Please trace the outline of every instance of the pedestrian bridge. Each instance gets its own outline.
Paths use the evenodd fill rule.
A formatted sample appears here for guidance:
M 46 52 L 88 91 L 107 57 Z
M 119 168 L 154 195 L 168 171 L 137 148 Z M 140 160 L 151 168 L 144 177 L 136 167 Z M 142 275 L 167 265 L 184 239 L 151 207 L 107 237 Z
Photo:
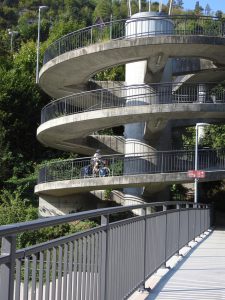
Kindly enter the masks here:
M 0 282 L 1 300 L 37 299 L 42 300 L 52 299 L 101 300 L 116 300 L 133 298 L 138 289 L 144 290 L 149 287 L 148 280 L 158 275 L 159 269 L 166 266 L 196 239 L 208 231 L 211 225 L 211 213 L 209 205 L 184 202 L 174 202 L 170 201 L 131 206 L 100 209 L 28 222 L 2 226 L 0 232 L 2 246 L 0 260 Z M 215 231 L 207 235 L 204 241 L 195 247 L 171 270 L 167 274 L 151 292 L 148 299 L 225 299 L 223 279 L 225 271 L 224 254 L 225 243 L 223 238 L 225 233 L 221 231 Z M 42 228 L 89 219 L 99 220 L 99 225 L 91 229 L 65 236 L 21 249 L 17 245 L 17 239 L 24 233 L 28 231 L 33 232 Z M 137 299 L 145 299 L 146 293 L 139 293 Z
M 200 238 L 192 250 L 190 250 L 188 254 L 177 263 L 174 268 L 165 275 L 155 287 L 154 285 L 158 278 L 166 272 L 160 269 L 151 281 L 151 284 L 153 288 L 146 300 L 178 299 L 205 300 L 209 299 L 212 300 L 225 299 L 225 262 L 224 258 L 225 248 L 225 232 L 223 228 L 208 232 Z

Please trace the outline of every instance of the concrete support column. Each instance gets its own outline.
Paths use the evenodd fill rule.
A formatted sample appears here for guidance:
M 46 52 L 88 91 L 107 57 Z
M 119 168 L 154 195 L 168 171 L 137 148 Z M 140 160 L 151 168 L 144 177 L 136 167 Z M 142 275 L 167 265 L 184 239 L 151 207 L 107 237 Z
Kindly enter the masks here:
M 155 90 L 157 94 L 160 94 L 160 97 L 156 96 L 154 100 L 148 96 L 139 96 L 146 93 L 146 89 L 155 89 L 157 88 L 150 83 L 154 81 L 154 77 L 161 80 L 161 82 L 171 82 L 172 74 L 172 59 L 168 59 L 160 52 L 157 57 L 151 57 L 147 60 L 127 64 L 125 74 L 126 86 L 143 84 L 143 91 L 132 89 L 128 89 L 127 96 L 126 106 L 135 105 L 142 105 L 152 103 L 155 99 L 155 103 L 162 103 L 168 100 L 163 98 L 168 97 L 168 91 L 169 85 L 159 87 L 160 90 Z M 149 122 L 143 122 L 128 124 L 124 126 L 124 136 L 126 140 L 125 147 L 125 159 L 133 156 L 135 158 L 135 162 L 128 159 L 124 165 L 124 175 L 129 172 L 130 167 L 133 172 L 137 171 L 137 174 L 143 172 L 143 173 L 147 172 L 146 164 L 157 164 L 157 157 L 151 158 L 143 159 L 144 154 L 154 153 L 161 148 L 161 144 L 168 145 L 164 138 L 165 134 L 158 135 L 162 132 L 162 127 L 165 127 L 165 121 L 155 120 L 155 119 Z M 138 22 L 132 22 L 132 17 L 127 23 L 126 31 L 127 37 L 134 36 L 140 36 L 148 32 L 160 32 L 169 30 L 171 32 L 173 26 L 171 22 L 165 19 L 165 22 L 161 23 L 157 19 L 147 20 L 141 20 Z M 133 199 L 143 201 L 144 187 L 137 187 L 133 188 L 124 188 L 125 198 L 129 203 Z M 152 15 L 156 16 L 156 13 L 140 13 L 133 16 L 134 17 L 151 17 Z M 170 140 L 171 134 L 168 135 L 169 129 L 168 125 L 166 128 L 167 141 Z M 162 189 L 159 185 L 154 187 L 154 195 L 157 191 Z M 159 127 L 155 131 L 154 124 Z M 149 84 L 144 86 L 147 80 Z
M 149 148 L 144 139 L 145 130 L 146 122 L 141 122 L 137 123 L 127 124 L 124 127 L 125 147 L 124 149 L 125 157 L 132 159 L 132 157 L 135 157 L 135 163 L 132 161 L 125 161 L 124 168 L 124 173 L 128 174 L 131 167 L 133 172 L 137 171 L 139 173 L 141 166 L 141 158 L 139 159 L 136 158 L 138 156 L 149 151 L 148 147 Z M 146 71 L 147 65 L 147 61 L 142 61 L 140 62 L 131 63 L 126 65 L 126 85 L 129 86 L 135 84 L 144 84 L 144 78 Z M 127 90 L 127 97 L 126 106 L 139 105 L 143 105 L 150 100 L 146 97 L 142 97 L 140 98 L 139 94 L 145 94 L 146 91 L 143 85 L 143 91 L 140 90 L 130 89 Z M 125 188 L 124 191 L 125 197 L 124 195 L 125 204 L 138 201 L 142 201 L 141 196 L 143 192 L 143 187 L 138 187 L 136 188 Z

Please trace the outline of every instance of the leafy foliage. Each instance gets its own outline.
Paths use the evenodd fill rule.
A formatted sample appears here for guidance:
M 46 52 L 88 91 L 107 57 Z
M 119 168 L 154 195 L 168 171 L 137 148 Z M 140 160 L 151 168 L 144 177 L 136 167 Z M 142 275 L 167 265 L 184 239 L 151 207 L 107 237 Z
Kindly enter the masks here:
M 21 196 L 23 191 L 21 187 L 19 188 L 13 192 L 3 189 L 0 193 L 0 224 L 3 225 L 20 222 L 32 220 L 36 218 L 37 218 L 37 209 L 32 206 L 29 200 L 25 199 L 24 201 Z
M 22 199 L 23 189 L 20 187 L 13 192 L 4 189 L 0 193 L 0 224 L 4 225 L 34 220 L 38 218 L 38 210 L 32 205 L 28 199 Z M 93 221 L 85 220 L 87 221 L 82 221 L 70 223 L 59 225 L 52 227 L 48 227 L 41 229 L 37 231 L 27 232 L 21 233 L 23 234 L 18 234 L 17 243 L 17 247 L 21 248 L 43 242 L 63 236 L 88 229 L 98 225 Z

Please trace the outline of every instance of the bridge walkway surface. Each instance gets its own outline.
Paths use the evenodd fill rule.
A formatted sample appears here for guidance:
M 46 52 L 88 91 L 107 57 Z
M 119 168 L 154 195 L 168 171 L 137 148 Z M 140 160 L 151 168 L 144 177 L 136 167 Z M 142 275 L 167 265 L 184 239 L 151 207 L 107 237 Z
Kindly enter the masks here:
M 180 260 L 176 264 L 173 268 L 164 275 L 151 291 L 148 297 L 143 299 L 150 300 L 158 299 L 156 300 L 196 300 L 194 299 L 203 300 L 218 300 L 225 299 L 225 228 L 219 228 L 221 229 L 216 229 L 199 243 Z M 142 299 L 141 295 L 138 299 Z M 156 273 L 155 277 L 157 277 Z

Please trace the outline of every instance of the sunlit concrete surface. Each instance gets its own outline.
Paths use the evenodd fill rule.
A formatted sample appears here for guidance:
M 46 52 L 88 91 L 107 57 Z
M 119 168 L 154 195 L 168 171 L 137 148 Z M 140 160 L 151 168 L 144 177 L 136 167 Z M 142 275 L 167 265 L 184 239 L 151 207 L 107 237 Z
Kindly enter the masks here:
M 195 247 L 181 260 L 177 263 L 175 267 L 166 274 L 152 290 L 146 300 L 176 300 L 174 299 L 183 300 L 218 300 L 225 299 L 225 231 L 219 229 L 214 231 L 201 243 Z
M 121 188 L 126 187 L 147 186 L 153 183 L 158 183 L 165 182 L 170 183 L 189 182 L 193 182 L 193 178 L 188 177 L 186 172 L 176 172 L 172 173 L 167 173 L 145 174 L 141 174 L 121 176 L 97 177 L 92 177 L 83 179 L 76 179 L 57 181 L 42 183 L 35 185 L 35 194 L 42 194 L 54 196 L 61 196 L 70 195 L 82 192 L 86 192 L 96 190 L 103 190 L 107 188 Z M 198 180 L 202 182 L 207 181 L 214 181 L 223 179 L 225 176 L 225 170 L 206 170 L 206 177 Z
M 221 67 L 225 65 L 225 58 L 224 54 L 225 48 L 225 38 L 218 37 L 196 36 L 157 36 L 150 37 L 127 39 L 107 41 L 67 52 L 51 60 L 43 66 L 40 72 L 40 86 L 46 93 L 56 98 L 62 97 L 76 91 L 83 90 L 90 77 L 96 73 L 110 66 L 119 65 L 155 57 L 160 53 L 163 53 L 165 57 L 201 57 L 212 61 Z
M 209 104 L 191 103 L 187 104 L 183 103 L 179 104 L 175 104 L 152 105 L 147 105 L 106 109 L 69 115 L 50 120 L 40 125 L 37 131 L 37 139 L 43 144 L 47 146 L 63 150 L 70 150 L 74 148 L 74 139 L 83 137 L 88 135 L 95 131 L 109 127 L 113 127 L 123 125 L 129 123 L 133 123 L 143 121 L 151 121 L 151 128 L 152 132 L 158 130 L 155 124 L 159 124 L 164 121 L 173 120 L 173 119 L 180 120 L 192 119 L 196 124 L 196 120 L 210 118 L 215 120 L 224 119 L 225 111 L 225 105 L 217 104 Z

